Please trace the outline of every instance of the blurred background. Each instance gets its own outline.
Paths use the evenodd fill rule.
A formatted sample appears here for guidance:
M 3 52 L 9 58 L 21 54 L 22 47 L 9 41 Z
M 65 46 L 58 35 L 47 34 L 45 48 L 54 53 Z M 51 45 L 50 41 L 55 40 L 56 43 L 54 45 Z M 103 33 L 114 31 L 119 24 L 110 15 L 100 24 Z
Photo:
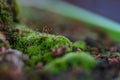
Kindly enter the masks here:
M 99 28 L 95 26 L 99 26 L 99 24 L 91 25 L 86 24 L 87 21 L 82 21 L 78 20 L 75 18 L 70 17 L 58 14 L 59 13 L 64 13 L 63 11 L 59 12 L 59 8 L 64 9 L 64 8 L 70 10 L 74 9 L 76 7 L 77 7 L 76 10 L 80 8 L 85 9 L 86 11 L 94 13 L 111 20 L 114 22 L 119 23 L 120 21 L 120 1 L 118 0 L 18 0 L 18 1 L 20 8 L 21 13 L 20 15 L 21 23 L 22 23 L 35 30 L 46 33 L 55 34 L 60 34 L 66 36 L 73 41 L 74 41 L 86 38 L 86 37 L 90 37 L 96 39 L 98 34 L 96 33 L 101 31 L 100 28 Z M 70 4 L 70 6 L 76 6 L 72 8 L 67 7 L 64 3 Z M 75 14 L 79 15 L 79 12 L 78 13 L 77 13 L 73 11 L 72 15 L 69 16 L 77 15 Z M 89 17 L 91 15 L 85 15 L 85 17 Z M 90 26 L 94 26 L 94 30 L 92 27 L 87 27 Z M 58 9 L 58 12 L 57 13 L 53 11 L 57 11 Z M 95 22 L 94 18 L 93 21 L 94 22 Z M 57 6 L 60 5 L 62 6 Z M 60 7 L 63 6 L 62 8 Z M 52 5 L 52 9 L 51 7 Z

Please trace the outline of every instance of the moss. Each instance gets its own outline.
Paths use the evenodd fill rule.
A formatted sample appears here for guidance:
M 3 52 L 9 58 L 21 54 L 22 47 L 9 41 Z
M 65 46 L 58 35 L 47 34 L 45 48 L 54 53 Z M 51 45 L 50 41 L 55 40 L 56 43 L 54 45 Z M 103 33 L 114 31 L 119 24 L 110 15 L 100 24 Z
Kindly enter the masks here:
M 11 41 L 10 36 L 12 32 L 10 31 L 12 31 L 11 27 L 13 24 L 14 23 L 20 21 L 18 19 L 18 15 L 19 11 L 18 6 L 16 0 L 0 0 L 0 30 L 6 37 L 6 39 L 10 41 L 10 39 Z
M 83 41 L 77 41 L 73 43 L 73 47 L 76 48 L 80 48 L 82 50 L 86 50 L 86 43 Z
M 18 21 L 19 8 L 17 4 L 16 0 L 0 0 L 0 16 L 1 14 L 0 19 L 0 23 L 7 23 L 11 22 Z
M 20 34 L 16 32 L 13 35 L 14 42 L 13 44 L 13 48 L 23 51 L 23 53 L 28 54 L 30 58 L 31 59 L 27 62 L 31 62 L 27 64 L 35 65 L 38 62 L 43 61 L 48 63 L 49 62 L 53 59 L 55 58 L 52 55 L 51 49 L 53 48 L 57 48 L 62 45 L 68 46 L 67 47 L 66 53 L 67 52 L 73 51 L 72 50 L 72 43 L 65 37 L 60 35 L 56 36 L 55 35 L 45 34 L 37 32 L 35 32 L 29 29 L 22 28 L 22 34 Z M 34 60 L 33 57 L 33 56 L 35 56 Z
M 119 52 L 115 52 L 111 54 L 111 57 L 120 57 L 120 53 Z
M 19 7 L 16 0 L 9 0 L 11 1 L 11 5 L 12 9 L 11 8 L 13 16 L 13 21 L 15 22 L 19 22 L 18 15 L 19 17 Z
M 96 62 L 95 63 L 95 59 L 88 54 L 87 53 L 79 52 L 71 52 L 73 53 L 69 53 L 64 56 L 60 58 L 56 59 L 50 63 L 45 66 L 44 69 L 46 71 L 53 73 L 59 73 L 61 71 L 65 71 L 69 69 L 69 68 L 73 69 L 71 68 L 79 67 L 79 66 L 83 68 L 84 70 L 88 70 L 94 67 Z
M 0 0 L 0 16 L 1 14 L 0 19 L 0 23 L 5 22 L 10 22 L 11 21 L 10 10 L 6 0 Z

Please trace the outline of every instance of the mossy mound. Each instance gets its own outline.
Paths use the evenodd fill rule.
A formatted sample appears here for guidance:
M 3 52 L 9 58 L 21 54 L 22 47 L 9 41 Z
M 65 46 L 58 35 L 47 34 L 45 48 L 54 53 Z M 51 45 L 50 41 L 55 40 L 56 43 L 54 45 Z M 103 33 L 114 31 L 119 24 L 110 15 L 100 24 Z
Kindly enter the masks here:
M 92 69 L 95 65 L 95 63 L 96 63 L 94 58 L 88 54 L 83 52 L 73 52 L 69 53 L 64 56 L 60 58 L 55 59 L 55 60 L 48 64 L 44 67 L 44 70 L 49 72 L 52 73 L 56 73 L 54 74 L 61 72 L 62 71 L 66 71 L 66 70 L 78 67 L 82 67 L 83 69 L 88 70 Z
M 86 50 L 86 43 L 83 41 L 77 41 L 73 43 L 73 47 L 78 49 L 85 50 Z
M 28 62 L 29 65 L 34 65 L 38 62 L 42 61 L 46 63 L 47 63 L 54 59 L 54 57 L 52 55 L 51 49 L 54 48 L 60 48 L 58 47 L 63 45 L 67 47 L 65 54 L 66 53 L 72 51 L 72 42 L 68 41 L 70 40 L 65 37 L 60 35 L 54 36 L 56 35 L 47 34 L 36 32 L 26 28 L 22 28 L 24 29 L 21 29 L 21 34 L 18 33 L 20 32 L 14 32 L 13 35 L 14 42 L 13 43 L 13 48 L 17 49 L 28 55 L 29 55 L 30 58 Z

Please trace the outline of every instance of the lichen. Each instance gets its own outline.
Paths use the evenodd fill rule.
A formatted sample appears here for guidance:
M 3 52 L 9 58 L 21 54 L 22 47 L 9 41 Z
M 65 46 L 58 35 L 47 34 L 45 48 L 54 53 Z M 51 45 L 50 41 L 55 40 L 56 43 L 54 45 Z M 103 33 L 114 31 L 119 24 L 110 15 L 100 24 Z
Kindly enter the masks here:
M 17 49 L 28 55 L 29 55 L 30 58 L 27 64 L 31 65 L 35 65 L 37 63 L 41 61 L 45 61 L 43 62 L 47 63 L 54 59 L 54 57 L 52 55 L 51 49 L 53 48 L 57 48 L 62 45 L 68 46 L 67 47 L 66 53 L 72 51 L 72 42 L 68 41 L 70 40 L 65 37 L 60 35 L 54 36 L 56 35 L 47 34 L 36 32 L 26 28 L 22 28 L 21 30 L 22 32 L 20 35 L 18 32 L 14 32 L 13 37 L 14 41 L 13 44 L 13 48 Z
M 58 58 L 54 60 L 50 63 L 46 65 L 45 64 L 44 70 L 50 72 L 51 73 L 55 73 L 55 74 L 60 72 L 61 71 L 65 71 L 69 69 L 70 68 L 71 69 L 77 67 L 81 67 L 86 70 L 92 69 L 95 65 L 95 63 L 96 63 L 94 58 L 88 54 L 83 52 L 73 52 L 69 53 L 64 56 L 60 58 Z

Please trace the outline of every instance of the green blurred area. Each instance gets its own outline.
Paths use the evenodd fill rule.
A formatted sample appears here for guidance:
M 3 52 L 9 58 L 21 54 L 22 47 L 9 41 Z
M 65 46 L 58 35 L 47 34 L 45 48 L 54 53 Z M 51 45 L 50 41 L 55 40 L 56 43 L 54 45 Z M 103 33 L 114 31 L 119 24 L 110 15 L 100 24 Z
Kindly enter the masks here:
M 97 34 L 95 30 L 98 28 L 102 30 L 105 34 L 109 35 L 114 41 L 120 42 L 119 36 L 120 32 L 119 28 L 120 24 L 112 20 L 108 19 L 104 17 L 91 12 L 87 10 L 85 10 L 79 7 L 74 6 L 65 2 L 56 0 L 29 0 L 31 1 L 25 0 L 20 0 L 19 3 L 19 4 L 21 8 L 21 19 L 22 23 L 23 23 L 35 30 L 42 32 L 44 32 L 43 29 L 46 25 L 47 26 L 46 28 L 48 33 L 56 34 L 60 34 L 64 35 L 68 37 L 72 40 L 75 41 L 81 39 L 85 39 L 83 38 L 90 37 L 96 39 L 98 34 Z

